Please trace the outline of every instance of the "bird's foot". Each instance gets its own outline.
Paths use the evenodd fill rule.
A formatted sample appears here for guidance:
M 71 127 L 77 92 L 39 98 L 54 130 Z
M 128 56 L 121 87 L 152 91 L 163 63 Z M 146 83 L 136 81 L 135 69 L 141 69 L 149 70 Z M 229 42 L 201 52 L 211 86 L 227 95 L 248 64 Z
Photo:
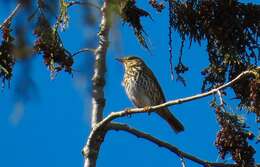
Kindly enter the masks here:
M 149 106 L 145 106 L 144 109 L 144 111 L 148 113 L 149 116 L 151 113 L 151 107 Z
M 126 112 L 126 116 L 130 118 L 131 118 L 131 114 L 133 113 L 130 112 L 131 108 L 125 108 L 124 111 Z

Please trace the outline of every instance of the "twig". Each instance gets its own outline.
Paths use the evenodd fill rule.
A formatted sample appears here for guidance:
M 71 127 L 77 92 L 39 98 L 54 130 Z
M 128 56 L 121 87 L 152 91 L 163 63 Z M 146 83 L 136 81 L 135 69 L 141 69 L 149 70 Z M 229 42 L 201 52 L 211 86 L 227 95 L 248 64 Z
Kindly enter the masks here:
M 95 51 L 95 49 L 91 48 L 82 48 L 84 49 L 80 49 L 80 50 L 76 52 L 71 55 L 73 57 L 83 52 L 90 52 L 94 53 Z
M 69 8 L 70 7 L 74 5 L 81 5 L 93 7 L 99 10 L 102 10 L 100 9 L 102 8 L 97 5 L 93 3 L 89 2 L 74 1 L 68 1 L 70 2 L 66 2 Z
M 172 27 L 173 16 L 172 12 L 173 6 L 172 2 L 170 0 L 168 1 L 169 9 L 169 19 L 168 32 L 169 42 L 168 40 L 169 54 L 170 70 L 171 78 L 173 81 L 174 77 L 173 62 L 173 53 L 172 38 L 172 29 L 171 25 Z
M 1 29 L 5 26 L 9 24 L 10 24 L 11 21 L 17 13 L 20 8 L 22 7 L 22 3 L 18 3 L 15 8 L 11 13 L 4 21 L 0 26 L 0 30 Z
M 180 157 L 181 162 L 182 166 L 182 167 L 186 167 L 186 163 L 184 157 Z
M 8 76 L 9 73 L 7 69 L 5 68 L 0 64 L 0 69 L 6 73 L 4 74 L 7 74 Z
M 172 152 L 178 156 L 182 158 L 185 158 L 204 166 L 217 167 L 233 167 L 236 165 L 234 164 L 229 164 L 221 163 L 209 162 L 205 160 L 203 160 L 193 155 L 182 151 L 175 146 L 170 144 L 155 137 L 147 133 L 143 132 L 131 127 L 126 124 L 114 123 L 110 123 L 108 126 L 109 130 L 124 131 L 125 131 L 136 136 L 136 137 L 145 139 L 159 146 L 167 149 Z
M 219 97 L 220 102 L 220 106 L 224 107 L 224 101 L 222 96 L 222 92 L 221 94 L 220 90 L 218 90 L 217 93 Z

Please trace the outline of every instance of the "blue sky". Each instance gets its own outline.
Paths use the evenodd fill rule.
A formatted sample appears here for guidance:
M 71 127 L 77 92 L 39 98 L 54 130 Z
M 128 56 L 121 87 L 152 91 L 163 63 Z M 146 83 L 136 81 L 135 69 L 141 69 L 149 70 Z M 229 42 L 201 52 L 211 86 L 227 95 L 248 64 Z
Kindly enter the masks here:
M 90 96 L 93 61 L 93 56 L 86 54 L 76 56 L 74 77 L 62 72 L 54 80 L 50 80 L 50 73 L 43 63 L 41 55 L 33 58 L 31 75 L 37 88 L 32 93 L 31 99 L 23 105 L 16 96 L 15 87 L 20 84 L 19 79 L 22 66 L 21 62 L 16 64 L 14 75 L 10 89 L 6 88 L 0 93 L 0 166 L 9 167 L 23 166 L 28 167 L 34 166 L 43 167 L 61 167 L 82 166 L 83 162 L 81 150 L 85 143 L 90 129 L 90 119 L 91 101 Z M 167 10 L 158 15 L 148 6 L 143 2 L 147 10 L 151 12 L 153 20 L 143 19 L 144 27 L 148 35 L 153 55 L 151 55 L 139 45 L 131 29 L 126 25 L 119 25 L 120 29 L 113 30 L 110 36 L 111 42 L 107 57 L 107 72 L 106 76 L 107 82 L 105 89 L 106 106 L 104 111 L 105 115 L 113 111 L 121 110 L 132 105 L 128 99 L 121 84 L 123 76 L 123 68 L 114 58 L 123 55 L 133 54 L 143 58 L 156 75 L 168 100 L 188 96 L 200 92 L 202 82 L 200 72 L 207 64 L 207 55 L 204 42 L 201 47 L 194 43 L 190 49 L 185 46 L 183 62 L 191 68 L 184 76 L 188 84 L 185 88 L 181 83 L 171 80 L 169 68 Z M 221 162 L 217 155 L 217 151 L 214 145 L 215 136 L 218 128 L 213 110 L 208 104 L 213 97 L 209 97 L 195 101 L 176 106 L 170 108 L 173 112 L 185 125 L 185 132 L 177 135 L 156 115 L 139 114 L 128 118 L 121 118 L 116 121 L 128 123 L 132 126 L 154 135 L 177 146 L 182 150 L 193 154 L 205 160 Z M 96 166 L 128 167 L 133 166 L 162 166 L 166 167 L 181 166 L 181 162 L 176 155 L 149 142 L 123 132 L 109 132 L 103 145 Z M 81 14 L 78 7 L 74 7 L 69 10 L 71 14 L 69 28 L 61 34 L 65 47 L 73 53 L 80 48 L 85 47 L 85 38 L 91 36 L 94 32 L 82 26 Z M 6 5 L 0 0 L 0 23 L 7 16 L 15 4 Z M 176 65 L 180 42 L 179 34 L 173 33 L 174 63 Z M 248 120 L 251 126 L 256 127 L 253 116 L 249 115 Z M 199 166 L 187 160 L 187 166 L 194 167 Z M 254 156 L 259 163 L 260 153 Z M 259 0 L 254 0 L 249 2 L 259 3 Z M 229 103 L 234 106 L 237 102 Z M 259 143 L 255 148 L 260 149 Z

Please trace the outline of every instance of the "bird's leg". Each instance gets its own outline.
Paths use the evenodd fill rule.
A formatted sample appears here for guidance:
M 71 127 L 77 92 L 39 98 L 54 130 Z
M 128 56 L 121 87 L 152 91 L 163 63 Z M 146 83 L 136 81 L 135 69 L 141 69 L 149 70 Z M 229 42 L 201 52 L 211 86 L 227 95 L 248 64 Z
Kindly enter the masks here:
M 151 107 L 149 106 L 145 106 L 144 109 L 144 111 L 148 113 L 149 116 L 151 113 Z

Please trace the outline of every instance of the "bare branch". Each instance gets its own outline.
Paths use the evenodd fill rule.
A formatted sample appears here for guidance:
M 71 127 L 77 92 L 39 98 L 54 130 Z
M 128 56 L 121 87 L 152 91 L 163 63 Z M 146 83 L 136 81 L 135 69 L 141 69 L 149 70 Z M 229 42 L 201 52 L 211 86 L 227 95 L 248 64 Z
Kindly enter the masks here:
M 97 5 L 93 3 L 89 2 L 74 1 L 68 1 L 70 2 L 66 2 L 69 8 L 70 7 L 74 5 L 80 5 L 93 7 L 99 10 L 102 10 L 100 9 L 102 8 Z
M 191 96 L 174 100 L 169 101 L 155 106 L 150 106 L 142 108 L 139 108 L 127 109 L 123 111 L 113 112 L 111 113 L 98 124 L 97 126 L 103 126 L 108 123 L 117 118 L 122 117 L 129 115 L 138 113 L 153 112 L 158 109 L 166 107 L 175 105 L 180 104 L 198 99 L 214 94 L 221 90 L 225 89 L 229 87 L 238 81 L 242 78 L 246 76 L 253 75 L 255 75 L 255 72 L 251 70 L 247 70 L 238 75 L 238 76 L 229 82 L 207 92 Z M 257 70 L 260 70 L 260 67 L 258 67 Z
M 104 90 L 105 82 L 106 62 L 106 54 L 109 43 L 109 39 L 110 21 L 110 13 L 108 7 L 108 0 L 105 0 L 103 4 L 102 11 L 102 16 L 100 26 L 100 30 L 98 34 L 99 38 L 99 45 L 95 52 L 95 60 L 94 75 L 92 79 L 93 84 L 93 88 L 92 95 L 93 96 L 92 101 L 93 108 L 92 111 L 92 128 L 100 121 L 102 120 L 103 116 L 103 109 L 105 105 Z
M 110 123 L 108 126 L 109 130 L 124 131 L 125 131 L 136 136 L 136 137 L 145 139 L 159 146 L 167 149 L 172 152 L 178 156 L 182 158 L 185 158 L 204 166 L 217 167 L 233 167 L 236 165 L 234 164 L 229 164 L 221 163 L 209 162 L 205 160 L 200 159 L 193 155 L 182 151 L 175 146 L 161 140 L 160 140 L 149 134 L 138 130 L 129 126 L 126 124 L 114 123 Z
M 184 158 L 182 157 L 180 157 L 181 162 L 182 166 L 182 167 L 186 167 L 186 163 Z
M 83 154 L 85 158 L 84 167 L 94 167 L 96 166 L 96 162 L 101 145 L 102 144 L 104 139 L 107 132 L 107 128 L 99 129 L 98 129 L 94 127 L 91 132 L 89 136 L 86 144 L 82 151 L 82 155 Z
M 169 42 L 168 40 L 169 54 L 170 70 L 171 78 L 173 81 L 174 77 L 173 61 L 173 51 L 172 36 L 172 30 L 173 32 L 171 25 L 171 23 L 172 25 L 171 20 L 173 20 L 173 13 L 172 11 L 173 7 L 173 3 L 170 1 L 168 1 L 169 9 L 168 14 L 169 12 L 169 21 L 168 30 L 168 34 Z
M 220 106 L 224 106 L 224 101 L 222 96 L 222 92 L 221 94 L 220 90 L 218 90 L 217 93 L 219 97 L 220 102 Z
M 222 90 L 230 86 L 238 81 L 242 78 L 249 75 L 256 75 L 254 71 L 248 70 L 249 71 L 245 71 L 240 74 L 235 78 L 229 82 L 210 91 L 192 96 L 175 100 L 169 101 L 165 103 L 158 105 L 149 107 L 139 108 L 127 109 L 123 111 L 115 112 L 113 112 L 101 121 L 98 122 L 94 124 L 92 124 L 93 128 L 89 137 L 87 143 L 83 149 L 83 154 L 85 157 L 85 167 L 95 167 L 96 161 L 99 151 L 99 150 L 104 138 L 107 131 L 107 126 L 111 126 L 111 121 L 117 118 L 126 116 L 130 114 L 142 113 L 147 112 L 152 112 L 157 109 L 163 108 L 168 106 L 175 105 L 191 101 L 205 97 L 216 93 L 220 90 Z M 210 162 L 204 161 L 186 153 L 182 152 L 175 147 L 168 144 L 169 143 L 164 143 L 167 147 L 165 148 L 170 148 L 173 152 L 177 153 L 180 157 L 184 157 L 198 163 L 203 164 L 208 163 Z M 160 147 L 162 145 L 161 144 L 158 139 L 157 139 L 150 135 L 147 134 L 142 137 L 147 139 L 147 135 L 152 139 L 152 141 L 158 144 L 158 142 Z M 217 165 L 215 163 L 211 163 L 211 165 L 213 164 Z M 256 69 L 259 70 L 260 66 Z M 135 132 L 140 135 L 138 132 L 139 131 Z M 126 128 L 124 129 L 130 129 L 128 128 L 124 127 Z
M 18 3 L 15 8 L 11 13 L 4 21 L 0 26 L 0 30 L 1 29 L 5 26 L 9 24 L 10 24 L 10 23 L 19 10 L 22 6 L 22 3 Z
M 90 52 L 95 53 L 95 49 L 89 48 L 84 48 L 82 49 L 81 49 L 78 51 L 72 54 L 72 58 L 73 57 L 83 52 Z
M 83 154 L 85 158 L 84 167 L 96 167 L 96 161 L 99 151 L 101 145 L 104 137 L 107 132 L 102 129 L 95 129 L 95 125 L 103 119 L 103 110 L 105 105 L 104 90 L 105 83 L 106 61 L 106 56 L 107 50 L 109 43 L 109 37 L 110 25 L 111 21 L 109 7 L 109 1 L 105 0 L 101 9 L 102 16 L 100 25 L 100 29 L 98 34 L 99 40 L 99 45 L 95 51 L 95 60 L 94 75 L 92 79 L 93 86 L 92 95 L 92 120 L 91 125 L 93 129 L 89 137 L 86 145 L 83 150 Z

